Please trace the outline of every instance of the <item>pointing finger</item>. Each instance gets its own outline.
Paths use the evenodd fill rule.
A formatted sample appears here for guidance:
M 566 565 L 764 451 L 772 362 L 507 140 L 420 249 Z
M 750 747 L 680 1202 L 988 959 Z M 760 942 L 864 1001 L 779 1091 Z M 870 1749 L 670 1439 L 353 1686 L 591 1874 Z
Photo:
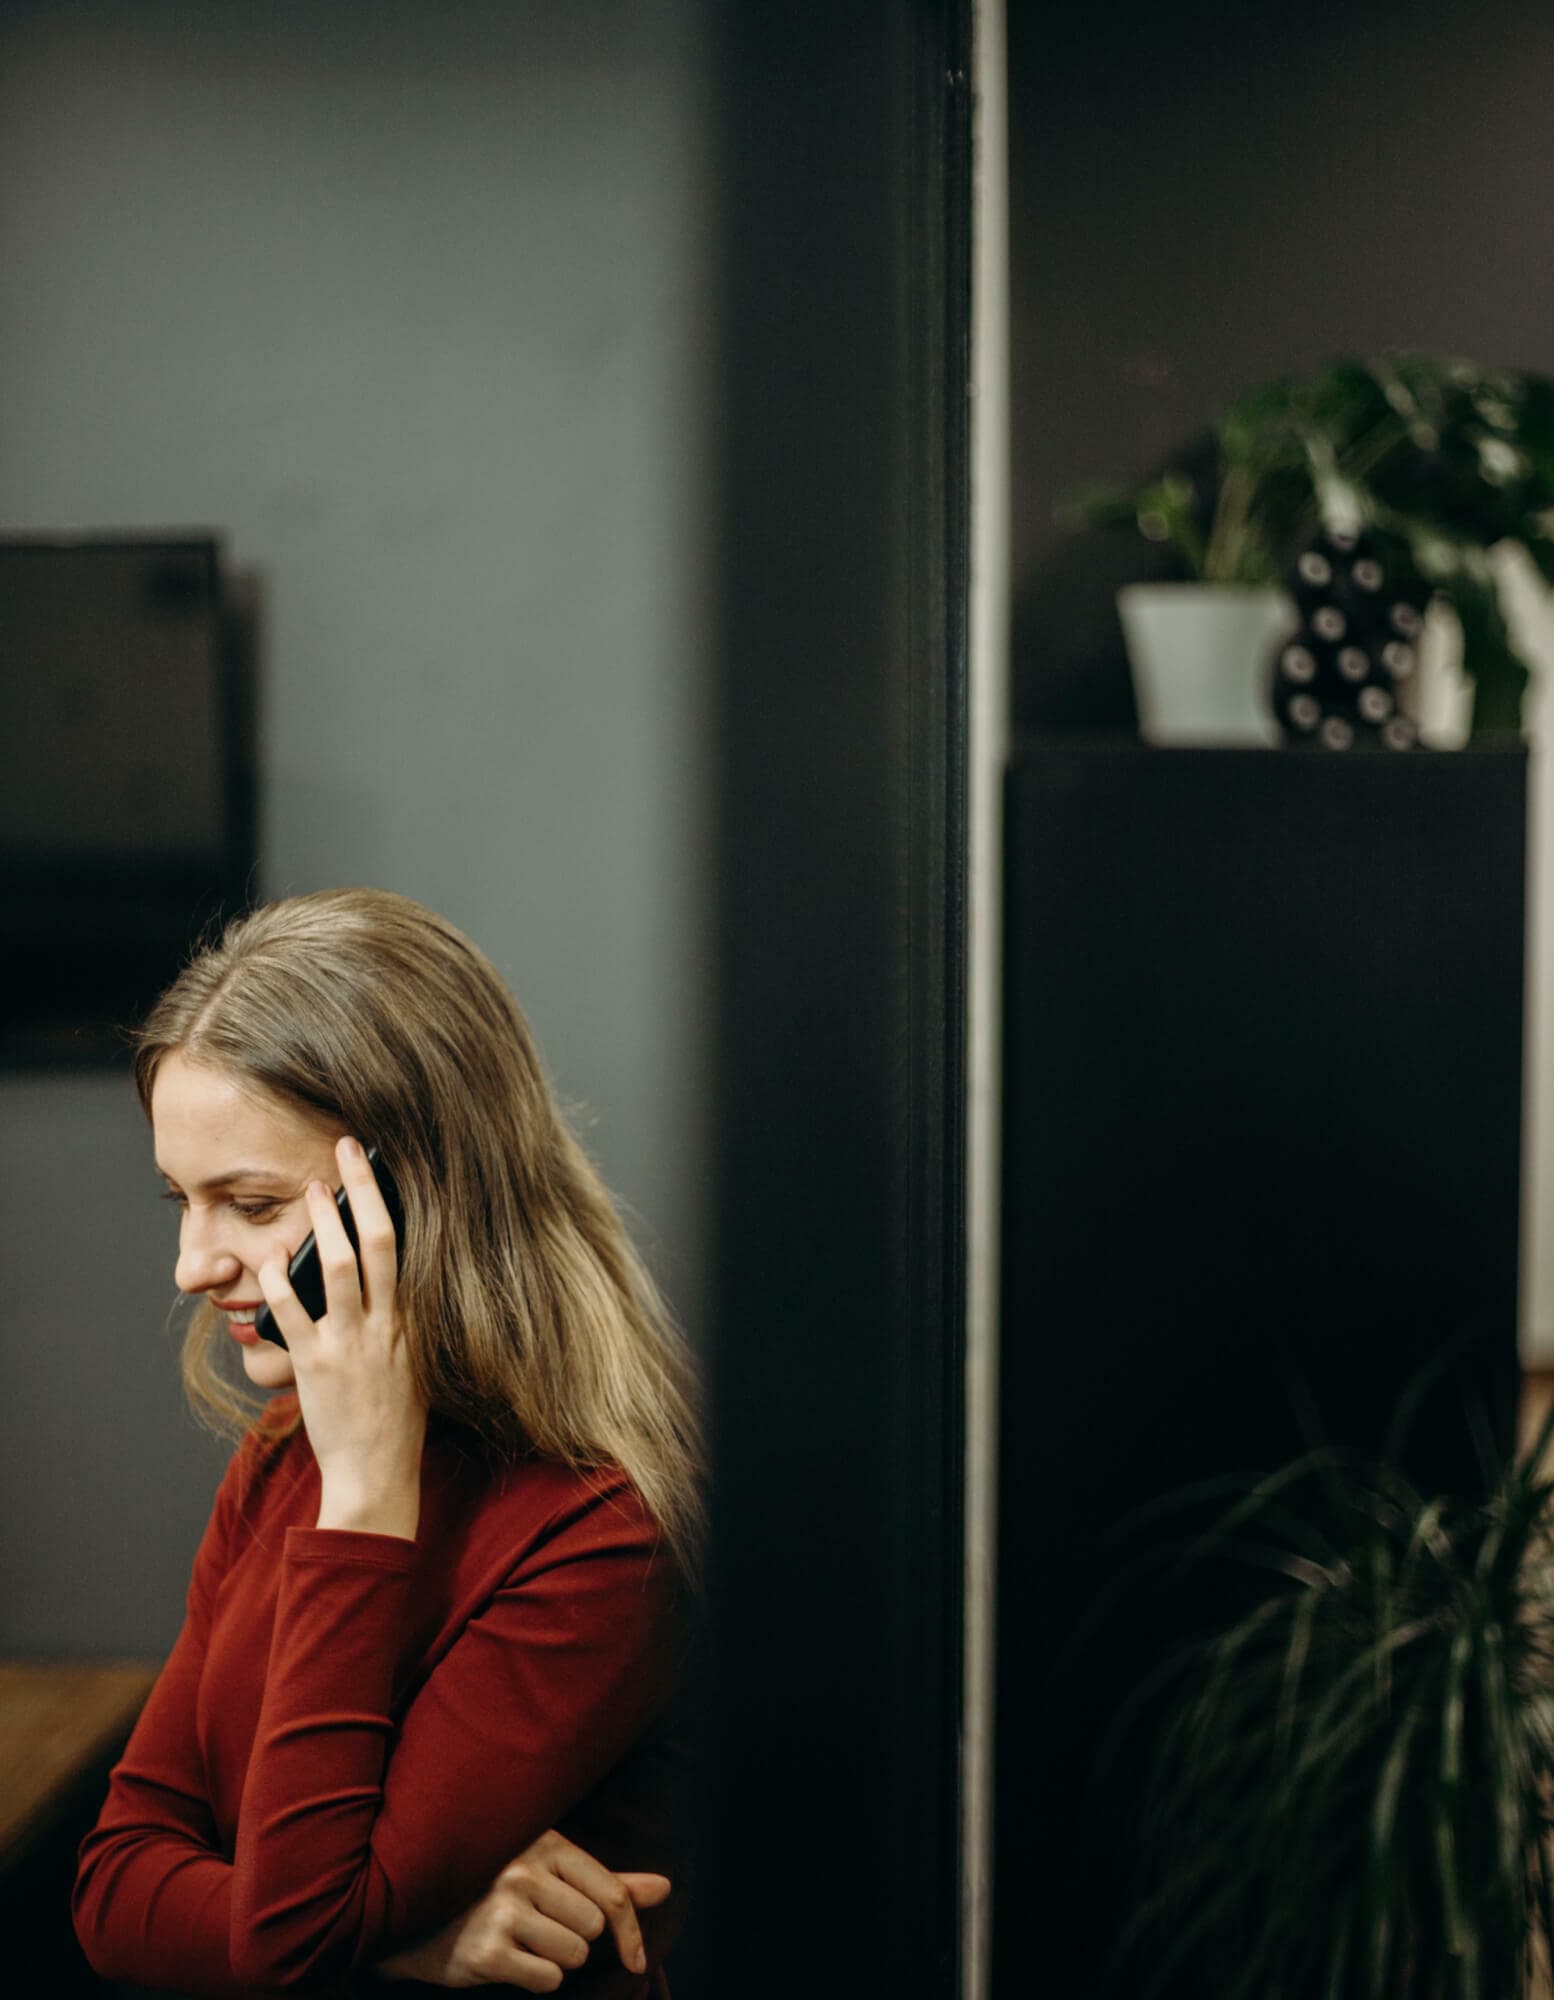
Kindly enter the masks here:
M 257 1276 L 272 1318 L 289 1348 L 300 1338 L 305 1342 L 316 1326 L 296 1296 L 289 1277 L 289 1267 L 292 1253 L 285 1242 L 277 1240 L 271 1244 L 268 1254 L 258 1267 Z
M 334 1196 L 321 1180 L 313 1180 L 307 1185 L 306 1198 L 324 1281 L 327 1317 L 337 1326 L 360 1316 L 362 1304 L 360 1274 L 356 1256 Z
M 394 1224 L 371 1163 L 358 1140 L 346 1136 L 336 1143 L 336 1158 L 347 1193 L 358 1242 L 366 1303 L 369 1309 L 392 1298 L 397 1277 L 397 1251 Z

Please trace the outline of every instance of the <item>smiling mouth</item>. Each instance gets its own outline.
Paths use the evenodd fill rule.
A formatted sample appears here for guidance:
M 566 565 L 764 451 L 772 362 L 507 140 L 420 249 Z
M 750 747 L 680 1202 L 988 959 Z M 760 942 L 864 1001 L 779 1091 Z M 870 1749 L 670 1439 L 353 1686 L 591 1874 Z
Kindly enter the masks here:
M 217 1308 L 237 1324 L 253 1324 L 260 1307 L 260 1303 L 241 1304 L 234 1302 L 213 1301 Z

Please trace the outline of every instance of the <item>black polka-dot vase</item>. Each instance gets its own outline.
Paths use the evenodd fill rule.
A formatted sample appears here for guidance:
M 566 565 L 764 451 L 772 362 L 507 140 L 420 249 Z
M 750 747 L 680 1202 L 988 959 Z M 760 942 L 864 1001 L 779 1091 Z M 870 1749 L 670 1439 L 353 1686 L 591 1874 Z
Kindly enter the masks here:
M 1416 571 L 1406 544 L 1388 537 L 1329 530 L 1301 550 L 1285 582 L 1298 614 L 1297 628 L 1278 646 L 1272 664 L 1272 706 L 1286 745 L 1340 751 L 1360 749 L 1403 751 L 1419 748 L 1417 729 L 1407 712 L 1430 591 Z

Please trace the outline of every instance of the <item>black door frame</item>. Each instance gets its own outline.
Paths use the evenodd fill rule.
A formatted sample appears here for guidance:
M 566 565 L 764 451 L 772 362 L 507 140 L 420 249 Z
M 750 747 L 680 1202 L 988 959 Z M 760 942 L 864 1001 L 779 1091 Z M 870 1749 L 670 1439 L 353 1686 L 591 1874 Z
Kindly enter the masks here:
M 717 21 L 719 383 L 715 568 L 719 581 L 714 769 L 713 1290 L 715 1681 L 705 1879 L 683 1987 L 693 1994 L 960 1992 L 959 1740 L 962 1685 L 968 446 L 970 291 L 970 11 L 955 0 L 833 0 L 817 7 L 725 7 Z

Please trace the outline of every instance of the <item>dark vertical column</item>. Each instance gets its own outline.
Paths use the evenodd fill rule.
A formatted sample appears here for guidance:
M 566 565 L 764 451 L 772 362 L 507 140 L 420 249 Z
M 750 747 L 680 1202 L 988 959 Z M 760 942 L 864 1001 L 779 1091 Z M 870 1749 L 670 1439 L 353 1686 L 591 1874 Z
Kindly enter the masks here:
M 822 6 L 725 8 L 720 27 L 721 340 L 717 802 L 714 1396 L 717 1479 L 714 1560 L 717 1697 L 709 1792 L 708 1864 L 683 1984 L 705 1994 L 955 1993 L 958 1967 L 957 1744 L 959 1693 L 962 1290 L 965 394 L 968 310 L 967 23 L 959 6 L 836 0 Z

